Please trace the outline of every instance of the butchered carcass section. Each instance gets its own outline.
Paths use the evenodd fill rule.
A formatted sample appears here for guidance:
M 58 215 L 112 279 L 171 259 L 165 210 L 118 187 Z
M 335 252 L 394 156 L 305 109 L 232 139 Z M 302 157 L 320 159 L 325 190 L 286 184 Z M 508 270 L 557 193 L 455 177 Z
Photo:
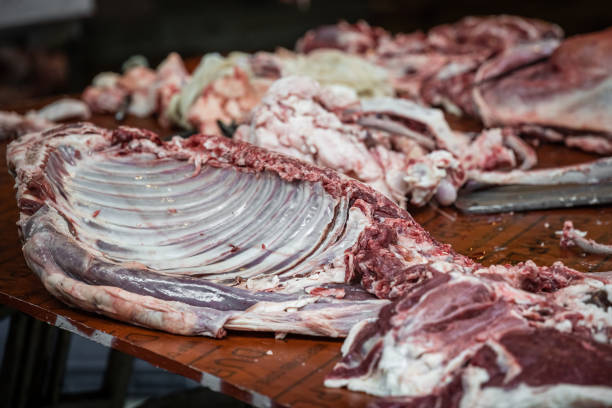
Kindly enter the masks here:
M 474 98 L 483 121 L 487 125 L 511 125 L 515 126 L 532 125 L 531 129 L 527 128 L 526 133 L 543 134 L 544 139 L 547 132 L 554 132 L 563 138 L 568 145 L 604 154 L 612 153 L 612 117 L 611 113 L 612 93 L 612 28 L 600 32 L 572 37 L 566 40 L 545 60 L 492 80 L 484 82 L 474 89 Z
M 463 143 L 462 135 L 456 135 L 450 130 L 440 111 L 424 108 L 408 101 L 395 99 L 377 98 L 361 102 L 350 89 L 341 87 L 322 87 L 315 81 L 307 77 L 288 77 L 275 82 L 257 108 L 253 111 L 250 125 L 244 125 L 237 131 L 235 138 L 341 172 L 369 184 L 397 202 L 403 202 L 407 193 L 412 193 L 412 202 L 417 205 L 427 202 L 436 192 L 442 180 L 454 190 L 462 184 L 464 173 L 457 160 L 447 152 L 440 151 L 430 156 L 424 157 L 438 146 L 455 145 Z
M 612 152 L 609 108 L 611 91 L 610 64 L 612 29 L 563 39 L 563 32 L 558 26 L 543 21 L 515 16 L 501 15 L 497 16 L 467 17 L 457 22 L 434 27 L 425 34 L 420 32 L 392 35 L 379 27 L 371 27 L 363 22 L 351 25 L 343 22 L 335 26 L 326 26 L 309 31 L 295 46 L 299 51 L 308 52 L 322 48 L 337 48 L 360 56 L 388 70 L 396 95 L 416 100 L 429 105 L 442 107 L 450 113 L 480 118 L 486 126 L 513 126 L 518 134 L 559 142 L 588 151 L 604 154 Z
M 454 272 L 443 273 L 431 268 L 431 279 L 414 286 L 395 302 L 383 308 L 377 320 L 364 321 L 353 328 L 342 349 L 343 357 L 327 378 L 326 385 L 335 387 L 343 386 L 385 397 L 373 405 L 383 407 L 461 407 L 465 406 L 492 407 L 544 406 L 549 407 L 592 406 L 609 406 L 612 402 L 612 381 L 609 375 L 612 365 L 610 297 L 612 286 L 609 281 L 580 274 L 556 264 L 551 268 L 537 270 L 532 263 L 510 267 L 496 266 L 482 269 L 470 275 Z
M 420 32 L 392 34 L 379 27 L 372 27 L 363 21 L 353 24 L 342 22 L 334 26 L 325 26 L 308 31 L 297 43 L 296 49 L 301 52 L 309 52 L 322 48 L 337 48 L 349 53 L 357 54 L 387 69 L 397 95 L 435 105 L 439 105 L 454 113 L 478 116 L 471 98 L 471 90 L 474 84 L 484 76 L 479 70 L 482 66 L 489 77 L 531 62 L 549 54 L 558 44 L 563 35 L 562 30 L 556 25 L 539 20 L 507 15 L 488 16 L 466 17 L 454 23 L 436 26 L 425 33 Z
M 21 216 L 19 223 L 27 263 L 38 275 L 48 290 L 67 304 L 145 326 L 177 333 L 222 336 L 225 329 L 259 330 L 333 336 L 344 336 L 354 323 L 377 314 L 385 299 L 398 296 L 407 287 L 427 277 L 417 265 L 440 261 L 454 263 L 470 271 L 474 262 L 437 243 L 404 211 L 381 194 L 348 177 L 255 146 L 220 137 L 196 135 L 188 139 L 177 137 L 164 143 L 153 132 L 125 127 L 112 131 L 86 124 L 73 124 L 25 135 L 8 146 L 8 164 L 17 181 L 17 198 Z
M 532 148 L 519 137 L 514 129 L 506 128 L 487 129 L 476 135 L 451 130 L 440 110 L 425 107 L 404 99 L 379 97 L 359 100 L 350 89 L 337 86 L 327 87 L 321 86 L 311 78 L 294 76 L 280 79 L 272 85 L 260 104 L 253 110 L 250 124 L 241 126 L 236 133 L 235 138 L 341 172 L 368 184 L 402 205 L 408 195 L 412 204 L 423 205 L 435 197 L 440 204 L 447 205 L 454 203 L 459 188 L 469 179 L 488 184 L 507 184 L 517 179 L 508 176 L 508 169 L 519 168 L 520 178 L 530 181 L 547 178 L 545 173 L 538 176 L 526 171 L 538 161 Z M 589 169 L 596 164 L 588 164 L 584 169 Z

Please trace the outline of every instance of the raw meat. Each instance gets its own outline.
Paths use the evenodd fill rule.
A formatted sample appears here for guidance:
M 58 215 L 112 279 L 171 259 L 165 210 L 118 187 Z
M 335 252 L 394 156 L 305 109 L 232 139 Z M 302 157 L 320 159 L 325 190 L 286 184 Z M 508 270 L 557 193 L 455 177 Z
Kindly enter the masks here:
M 249 64 L 250 57 L 246 54 L 240 53 L 231 53 L 227 58 L 215 53 L 211 53 L 204 56 L 192 76 L 177 93 L 173 94 L 167 111 L 162 111 L 161 115 L 167 118 L 170 123 L 174 123 L 189 129 L 196 129 L 203 133 L 210 134 L 221 134 L 221 130 L 218 125 L 218 121 L 228 124 L 235 122 L 242 122 L 245 116 L 258 102 L 262 94 L 269 85 L 269 80 L 258 80 L 253 77 Z
M 349 53 L 358 54 L 363 54 L 368 52 L 377 48 L 381 39 L 389 37 L 389 33 L 381 27 L 371 27 L 366 21 L 360 21 L 355 24 L 350 24 L 341 20 L 337 25 L 328 25 L 319 27 L 309 31 L 301 38 L 296 42 L 296 51 L 302 53 L 308 53 L 317 49 L 338 49 Z
M 574 228 L 572 221 L 568 220 L 564 222 L 563 231 L 559 231 L 555 232 L 560 236 L 560 245 L 565 248 L 576 246 L 585 252 L 589 253 L 609 255 L 612 254 L 612 245 L 601 244 L 591 239 L 586 238 L 587 233 L 583 231 Z
M 89 119 L 90 115 L 90 111 L 87 105 L 81 101 L 73 99 L 65 98 L 49 104 L 37 111 L 30 111 L 23 115 L 13 112 L 0 111 L 0 140 L 17 137 L 22 134 L 47 129 L 56 125 L 55 122 L 70 119 Z
M 260 52 L 253 55 L 237 52 L 230 53 L 226 58 L 216 53 L 205 54 L 192 76 L 188 75 L 179 56 L 172 53 L 155 71 L 141 66 L 130 68 L 123 76 L 113 73 L 103 73 L 94 79 L 94 84 L 85 90 L 83 98 L 96 112 L 113 113 L 126 111 L 137 116 L 147 116 L 157 113 L 161 126 L 168 127 L 175 124 L 187 129 L 195 129 L 202 133 L 222 135 L 222 127 L 244 122 L 251 109 L 256 106 L 270 85 L 279 77 L 298 74 L 311 76 L 326 84 L 339 84 L 352 87 L 362 96 L 391 95 L 392 91 L 386 70 L 360 58 L 345 53 L 325 50 L 307 55 L 299 55 L 286 50 L 280 50 L 275 53 Z
M 396 94 L 435 106 L 441 106 L 449 112 L 458 115 L 466 114 L 481 119 L 486 126 L 512 126 L 517 128 L 516 134 L 523 135 L 522 130 L 528 127 L 526 134 L 545 138 L 551 131 L 560 134 L 558 140 L 572 147 L 602 154 L 612 153 L 612 125 L 607 114 L 612 93 L 610 76 L 612 28 L 601 32 L 572 37 L 562 42 L 563 32 L 558 26 L 538 20 L 512 16 L 489 16 L 485 17 L 467 17 L 455 23 L 434 27 L 426 35 L 419 32 L 393 35 L 380 28 L 371 27 L 363 22 L 352 25 L 342 22 L 335 26 L 325 26 L 308 32 L 295 46 L 300 52 L 310 52 L 319 48 L 337 48 L 349 53 L 355 53 L 388 69 Z
M 484 82 L 474 89 L 474 100 L 477 104 L 480 117 L 486 125 L 534 125 L 559 131 L 564 135 L 572 136 L 568 144 L 572 146 L 607 154 L 611 153 L 612 123 L 610 108 L 612 101 L 612 79 L 610 67 L 612 63 L 612 28 L 600 32 L 572 37 L 566 40 L 544 61 L 512 72 L 500 78 Z M 595 139 L 601 139 L 593 147 Z
M 551 396 L 561 393 L 565 404 L 611 404 L 612 396 L 609 371 L 612 366 L 610 296 L 612 285 L 606 277 L 591 277 L 556 263 L 550 267 L 538 267 L 532 262 L 484 267 L 434 240 L 405 211 L 376 191 L 348 177 L 252 145 L 220 137 L 199 135 L 162 142 L 153 132 L 123 127 L 111 132 L 88 124 L 74 124 L 26 135 L 10 144 L 7 152 L 10 171 L 16 176 L 23 251 L 28 264 L 51 293 L 67 304 L 137 324 L 181 334 L 223 335 L 226 329 L 272 331 L 343 337 L 352 328 L 343 349 L 344 356 L 327 381 L 328 386 L 344 386 L 398 399 L 380 401 L 381 406 L 475 405 L 492 406 L 502 400 L 519 407 L 526 398 L 544 405 Z
M 612 380 L 608 374 L 612 368 L 612 316 L 610 312 L 612 285 L 609 281 L 575 272 L 558 263 L 549 268 L 539 268 L 530 262 L 513 266 L 495 266 L 476 270 L 471 277 L 454 268 L 444 274 L 435 266 L 429 267 L 430 279 L 414 286 L 395 302 L 383 308 L 378 318 L 363 322 L 353 328 L 342 348 L 343 358 L 326 379 L 326 386 L 343 386 L 385 397 L 372 405 L 379 407 L 538 407 L 608 406 L 612 403 Z
M 123 111 L 141 117 L 149 116 L 157 112 L 162 125 L 169 125 L 166 114 L 171 99 L 182 88 L 189 78 L 181 58 L 175 53 L 171 53 L 155 70 L 142 66 L 132 66 L 122 75 L 110 72 L 104 72 L 95 77 L 92 85 L 85 89 L 82 98 L 91 108 L 94 112 L 103 113 L 115 113 Z
M 316 164 L 331 168 L 367 183 L 399 203 L 403 203 L 407 195 L 411 196 L 410 203 L 421 206 L 435 196 L 440 204 L 449 205 L 454 202 L 458 190 L 467 180 L 466 175 L 471 174 L 484 177 L 495 170 L 517 167 L 520 157 L 520 169 L 527 169 L 536 163 L 534 151 L 518 137 L 512 129 L 488 129 L 472 139 L 470 135 L 452 131 L 439 110 L 421 106 L 408 100 L 393 98 L 374 98 L 359 100 L 350 89 L 338 87 L 322 87 L 312 79 L 305 77 L 286 77 L 274 83 L 258 107 L 253 111 L 250 125 L 239 128 L 236 138 Z
M 419 279 L 419 271 L 393 278 L 394 268 L 440 259 L 469 267 L 474 262 L 453 252 L 448 246 L 440 246 L 405 212 L 382 195 L 350 178 L 231 139 L 198 135 L 162 143 L 154 133 L 129 127 L 111 131 L 88 124 L 74 124 L 25 135 L 8 146 L 8 164 L 17 181 L 17 198 L 21 216 L 19 223 L 26 260 L 52 294 L 71 305 L 138 324 L 177 333 L 222 336 L 225 329 L 260 330 L 334 336 L 343 336 L 354 323 L 377 314 L 384 301 L 373 298 L 367 291 L 381 298 L 393 297 L 407 284 Z M 366 291 L 348 284 L 360 281 Z M 410 255 L 402 248 L 413 247 Z
M 321 48 L 337 48 L 349 53 L 355 53 L 387 69 L 394 87 L 398 95 L 433 105 L 445 107 L 451 113 L 478 116 L 470 93 L 475 83 L 549 55 L 558 44 L 564 33 L 558 26 L 539 20 L 507 15 L 467 17 L 455 23 L 436 26 L 426 34 L 420 32 L 392 35 L 382 28 L 371 27 L 363 21 L 353 25 L 342 22 L 335 26 L 325 26 L 309 31 L 295 44 L 298 52 L 309 52 Z
M 425 157 L 427 152 L 437 147 L 458 143 L 461 138 L 453 133 L 445 122 L 441 112 L 421 107 L 408 101 L 400 100 L 375 99 L 361 103 L 349 89 L 335 87 L 323 88 L 315 81 L 306 77 L 287 77 L 274 83 L 259 107 L 253 112 L 250 126 L 241 127 L 235 137 L 262 147 L 284 153 L 312 163 L 331 168 L 367 183 L 400 203 L 408 192 L 412 192 L 413 203 L 422 204 L 432 196 L 443 178 L 452 186 L 460 186 L 464 180 L 457 161 L 447 152 L 439 152 L 432 156 Z

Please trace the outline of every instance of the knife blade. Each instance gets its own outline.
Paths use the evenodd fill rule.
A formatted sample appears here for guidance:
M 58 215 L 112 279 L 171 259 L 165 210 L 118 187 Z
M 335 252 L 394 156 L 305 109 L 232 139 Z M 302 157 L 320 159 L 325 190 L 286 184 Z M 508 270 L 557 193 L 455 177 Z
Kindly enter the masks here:
M 533 210 L 538 209 L 565 208 L 579 206 L 605 204 L 612 203 L 612 183 L 591 184 L 536 185 L 519 185 L 497 186 L 482 190 L 460 192 L 455 204 L 457 208 L 466 213 L 490 213 Z

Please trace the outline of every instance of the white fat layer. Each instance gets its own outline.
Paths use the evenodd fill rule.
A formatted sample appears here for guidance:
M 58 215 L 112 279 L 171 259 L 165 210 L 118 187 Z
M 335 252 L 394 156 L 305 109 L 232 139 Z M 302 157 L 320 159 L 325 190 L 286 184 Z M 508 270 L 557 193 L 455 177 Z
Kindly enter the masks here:
M 558 291 L 554 295 L 554 302 L 569 312 L 553 315 L 543 323 L 545 327 L 554 327 L 560 331 L 570 332 L 574 328 L 570 320 L 565 318 L 565 314 L 571 314 L 580 313 L 583 317 L 577 323 L 579 326 L 588 328 L 596 341 L 603 343 L 610 343 L 612 340 L 609 336 L 608 328 L 612 326 L 612 314 L 607 310 L 589 302 L 593 293 L 600 290 L 605 292 L 609 300 L 612 292 L 612 284 L 607 284 L 595 279 L 585 279 L 582 283 L 571 285 Z
M 351 329 L 348 335 L 342 345 L 341 348 L 342 355 L 345 356 L 348 352 L 352 346 L 355 339 L 360 331 L 368 325 L 372 323 L 378 319 L 372 317 L 371 319 L 367 319 L 360 322 L 354 325 Z M 364 349 L 368 349 L 365 346 Z
M 566 384 L 533 387 L 522 384 L 514 388 L 508 389 L 493 387 L 488 387 L 481 390 L 465 394 L 460 403 L 460 408 L 545 408 L 596 407 L 612 406 L 612 388 L 601 386 L 585 386 Z
M 506 373 L 504 380 L 504 384 L 510 381 L 523 370 L 512 354 L 507 351 L 506 348 L 496 341 L 488 340 L 486 344 L 496 353 L 497 357 L 496 361 L 500 369 Z
M 273 288 L 277 286 L 280 282 L 278 276 L 274 275 L 265 275 L 253 277 L 248 279 L 246 283 L 246 288 L 252 290 L 264 290 Z

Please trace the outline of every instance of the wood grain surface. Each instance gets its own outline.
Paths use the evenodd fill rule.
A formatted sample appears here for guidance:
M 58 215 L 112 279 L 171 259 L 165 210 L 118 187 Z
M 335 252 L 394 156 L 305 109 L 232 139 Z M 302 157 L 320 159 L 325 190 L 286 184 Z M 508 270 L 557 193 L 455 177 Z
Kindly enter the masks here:
M 22 311 L 36 318 L 147 361 L 155 365 L 195 380 L 215 391 L 222 392 L 259 407 L 279 406 L 301 408 L 312 407 L 365 406 L 374 398 L 365 394 L 323 387 L 323 379 L 340 356 L 341 340 L 305 337 L 290 335 L 283 340 L 276 340 L 272 334 L 231 332 L 223 339 L 178 336 L 137 327 L 67 307 L 49 295 L 25 264 L 15 224 L 18 217 L 14 194 L 12 177 L 7 173 L 5 141 L 0 146 L 0 257 L 0 302 Z M 558 260 L 581 271 L 590 272 L 612 270 L 611 256 L 587 255 L 575 250 L 561 250 L 555 231 L 561 228 L 564 220 L 572 219 L 577 228 L 588 231 L 590 238 L 607 243 L 612 242 L 610 227 L 612 206 L 595 207 L 499 214 L 466 216 L 451 208 L 445 208 L 443 213 L 431 207 L 411 210 L 415 218 L 440 241 L 450 243 L 459 251 L 486 265 L 496 263 L 514 263 L 531 259 L 540 265 L 549 265 Z M 582 162 L 595 156 L 552 145 L 538 147 L 540 166 Z M 153 119 L 128 118 L 124 123 L 159 131 L 164 136 L 172 132 L 160 129 Z M 102 126 L 113 127 L 118 124 L 109 116 L 95 116 L 91 121 Z M 453 128 L 474 129 L 479 125 L 472 122 L 452 120 Z M 23 111 L 42 104 L 38 101 L 13 105 L 14 110 Z

